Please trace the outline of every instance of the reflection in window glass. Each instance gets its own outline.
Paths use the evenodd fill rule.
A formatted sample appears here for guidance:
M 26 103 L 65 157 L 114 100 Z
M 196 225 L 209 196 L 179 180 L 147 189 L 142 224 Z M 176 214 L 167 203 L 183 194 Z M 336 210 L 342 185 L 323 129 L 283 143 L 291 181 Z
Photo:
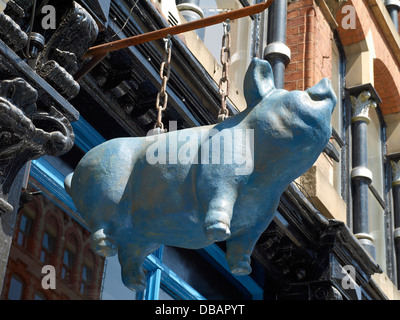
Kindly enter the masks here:
M 122 281 L 121 276 L 121 267 L 118 260 L 118 255 L 114 255 L 116 256 L 106 258 L 106 265 L 104 279 L 103 283 L 102 300 L 136 300 L 136 293 L 125 286 Z
M 72 270 L 74 262 L 74 255 L 70 250 L 66 249 L 65 248 L 63 259 L 62 273 L 61 274 L 62 279 L 66 280 L 67 281 L 71 281 L 72 279 Z
M 161 286 L 159 294 L 159 300 L 175 300 L 170 294 L 163 290 L 162 286 Z
M 231 65 L 229 69 L 229 74 L 231 78 L 242 91 L 242 89 L 244 76 L 251 59 L 251 34 L 252 20 L 248 17 L 237 19 L 230 22 L 231 30 Z M 232 10 L 238 9 L 242 7 L 239 1 L 235 0 L 200 0 L 199 5 L 202 9 L 204 13 L 204 17 L 208 17 L 214 15 Z M 222 44 L 223 28 L 221 24 L 219 24 L 205 28 L 204 43 L 218 62 L 220 61 L 221 46 Z M 253 1 L 249 1 L 251 4 Z
M 26 203 L 18 213 L 18 221 L 22 221 L 14 233 L 6 273 L 3 281 L 8 284 L 12 281 L 15 285 L 15 280 L 11 280 L 12 276 L 18 273 L 21 279 L 26 280 L 23 295 L 23 299 L 31 300 L 40 298 L 39 293 L 45 293 L 45 300 L 66 300 L 99 299 L 101 295 L 101 284 L 103 277 L 104 258 L 96 255 L 90 250 L 90 232 L 81 224 L 74 220 L 73 216 L 60 208 L 42 194 L 37 194 L 33 200 Z M 49 265 L 55 267 L 56 288 L 42 292 L 42 281 L 44 275 L 41 272 L 43 265 Z M 29 228 L 29 244 L 32 250 L 28 250 L 18 244 L 18 240 L 24 239 L 26 232 Z M 0 293 L 2 299 L 8 299 L 9 292 L 7 284 Z M 28 192 L 39 191 L 29 183 Z M 33 224 L 26 217 L 34 216 Z M 85 284 L 81 287 L 82 280 Z M 90 285 L 90 290 L 85 290 Z M 31 223 L 33 227 L 28 227 Z M 85 291 L 83 295 L 81 290 Z
M 24 288 L 22 280 L 16 275 L 13 275 L 11 278 L 10 283 L 9 290 L 7 298 L 10 300 L 22 300 L 23 286 Z
M 193 250 L 164 246 L 163 258 L 163 262 L 181 278 L 192 287 L 207 299 L 243 299 L 243 295 L 231 282 L 215 269 L 197 252 Z
M 81 287 L 80 289 L 82 294 L 88 296 L 90 287 L 93 277 L 93 273 L 91 268 L 90 268 L 86 265 L 84 265 L 82 271 L 82 278 Z
M 25 248 L 27 247 L 27 245 L 32 226 L 32 219 L 27 216 L 23 214 L 21 217 L 18 235 L 17 238 L 17 243 L 21 246 Z
M 34 300 L 46 300 L 46 299 L 43 293 L 41 292 L 37 292 L 36 294 L 35 292 Z
M 44 264 L 50 264 L 51 258 L 52 253 L 53 255 L 54 250 L 54 246 L 55 240 L 54 236 L 53 236 L 47 232 L 45 232 L 43 237 L 42 248 L 40 256 L 40 261 Z

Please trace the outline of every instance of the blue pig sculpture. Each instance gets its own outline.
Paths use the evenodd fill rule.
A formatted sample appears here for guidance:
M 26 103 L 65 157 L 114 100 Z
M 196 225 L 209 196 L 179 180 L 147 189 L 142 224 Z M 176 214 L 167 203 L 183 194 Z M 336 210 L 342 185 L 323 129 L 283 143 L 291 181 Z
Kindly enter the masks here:
M 81 159 L 74 172 L 65 179 L 65 186 L 80 213 L 93 231 L 92 244 L 95 251 L 103 256 L 118 255 L 124 284 L 132 290 L 142 290 L 146 287 L 143 266 L 144 259 L 163 244 L 192 249 L 203 248 L 217 241 L 226 240 L 226 259 L 233 274 L 242 275 L 251 273 L 250 257 L 256 243 L 273 218 L 281 195 L 288 185 L 312 166 L 328 142 L 331 135 L 330 117 L 336 103 L 336 97 L 329 80 L 325 79 L 305 92 L 275 89 L 272 70 L 268 62 L 254 58 L 245 74 L 244 91 L 247 107 L 244 111 L 217 124 L 169 132 L 155 136 L 113 139 L 93 148 Z

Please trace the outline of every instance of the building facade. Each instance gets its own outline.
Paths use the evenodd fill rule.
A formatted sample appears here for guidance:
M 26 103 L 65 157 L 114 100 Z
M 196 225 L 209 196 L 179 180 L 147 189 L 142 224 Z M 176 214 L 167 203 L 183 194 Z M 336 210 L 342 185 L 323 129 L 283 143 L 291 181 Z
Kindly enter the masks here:
M 85 54 L 91 47 L 253 5 L 264 1 L 219 0 L 31 1 L 1 1 L 0 30 L 1 119 L 0 154 L 1 178 L 0 211 L 0 285 L 1 299 L 88 299 L 185 300 L 222 299 L 275 300 L 396 300 L 400 298 L 400 108 L 399 100 L 400 70 L 399 1 L 365 0 L 275 0 L 266 11 L 239 19 L 175 35 L 168 40 L 160 39 L 110 52 L 94 65 Z M 103 258 L 93 252 L 90 245 L 90 229 L 64 188 L 64 178 L 72 172 L 83 155 L 96 146 L 112 138 L 145 136 L 157 122 L 156 99 L 163 85 L 168 97 L 161 121 L 169 131 L 217 123 L 224 105 L 220 86 L 229 78 L 229 89 L 226 106 L 232 116 L 247 108 L 243 92 L 244 75 L 253 56 L 267 60 L 272 65 L 276 87 L 288 90 L 305 90 L 326 77 L 331 79 L 338 101 L 332 116 L 332 136 L 323 153 L 308 171 L 290 184 L 282 195 L 273 220 L 258 241 L 251 257 L 252 273 L 247 276 L 232 276 L 224 256 L 225 242 L 220 242 L 199 251 L 163 246 L 145 260 L 147 290 L 134 293 L 123 285 L 118 257 Z M 224 45 L 230 48 L 229 75 L 225 72 L 221 55 Z M 163 67 L 169 47 L 172 53 L 167 83 L 163 82 Z M 229 45 L 223 39 L 227 32 L 231 38 Z

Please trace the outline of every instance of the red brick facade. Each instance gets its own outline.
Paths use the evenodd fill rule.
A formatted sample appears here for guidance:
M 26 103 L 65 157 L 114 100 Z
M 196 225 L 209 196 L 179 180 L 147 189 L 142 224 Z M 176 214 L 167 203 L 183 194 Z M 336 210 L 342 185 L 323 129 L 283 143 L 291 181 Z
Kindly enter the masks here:
M 48 199 L 40 195 L 35 197 L 18 212 L 13 238 L 1 299 L 8 299 L 11 278 L 15 277 L 23 284 L 22 295 L 22 300 L 32 300 L 39 296 L 43 299 L 50 300 L 66 300 L 99 299 L 100 295 L 104 264 L 104 259 L 92 252 L 89 241 L 90 233 L 81 225 Z M 56 289 L 44 289 L 41 282 L 46 273 L 41 273 L 44 265 L 50 265 L 55 267 L 56 281 Z M 46 231 L 55 235 L 52 253 L 44 261 L 44 237 Z M 63 262 L 66 249 L 70 250 L 74 255 L 69 278 L 66 277 Z M 90 281 L 87 286 L 83 287 L 83 272 L 84 266 L 90 269 Z M 21 219 L 29 218 L 30 223 L 29 231 L 22 235 L 23 226 Z
M 314 0 L 299 0 L 290 2 L 288 6 L 287 39 L 287 43 L 292 53 L 291 61 L 286 70 L 285 79 L 285 89 L 290 90 L 303 90 L 313 85 L 324 77 L 331 77 L 331 40 L 333 36 L 333 32 L 321 9 Z M 399 58 L 395 55 L 376 18 L 367 0 L 350 0 L 345 4 L 355 7 L 355 29 L 350 28 L 344 29 L 341 22 L 348 14 L 347 10 L 343 13 L 339 9 L 336 15 L 336 20 L 338 24 L 337 31 L 341 42 L 345 50 L 350 46 L 365 41 L 368 35 L 372 34 L 373 45 L 372 52 L 373 58 L 374 86 L 382 100 L 381 108 L 383 115 L 400 112 L 400 106 L 397 102 L 400 98 L 400 82 L 394 79 L 400 79 Z

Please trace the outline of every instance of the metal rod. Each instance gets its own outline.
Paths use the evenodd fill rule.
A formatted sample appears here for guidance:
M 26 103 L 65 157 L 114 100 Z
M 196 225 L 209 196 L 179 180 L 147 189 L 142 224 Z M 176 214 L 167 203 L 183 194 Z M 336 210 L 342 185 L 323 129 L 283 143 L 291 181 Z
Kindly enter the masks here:
M 161 39 L 169 35 L 174 35 L 221 23 L 228 19 L 233 20 L 259 13 L 267 9 L 271 5 L 274 0 L 267 0 L 266 2 L 219 14 L 183 24 L 165 28 L 134 36 L 124 39 L 99 45 L 88 49 L 88 50 L 83 57 L 88 57 L 110 52 L 151 41 Z
M 91 61 L 82 67 L 74 76 L 77 81 L 90 71 L 95 66 L 110 52 L 116 51 L 122 49 L 147 42 L 164 38 L 170 35 L 174 35 L 206 27 L 224 22 L 228 19 L 233 20 L 260 13 L 268 8 L 272 4 L 274 0 L 268 0 L 265 2 L 215 15 L 183 24 L 165 28 L 130 37 L 125 39 L 114 41 L 89 48 L 83 56 L 83 58 L 93 57 Z

